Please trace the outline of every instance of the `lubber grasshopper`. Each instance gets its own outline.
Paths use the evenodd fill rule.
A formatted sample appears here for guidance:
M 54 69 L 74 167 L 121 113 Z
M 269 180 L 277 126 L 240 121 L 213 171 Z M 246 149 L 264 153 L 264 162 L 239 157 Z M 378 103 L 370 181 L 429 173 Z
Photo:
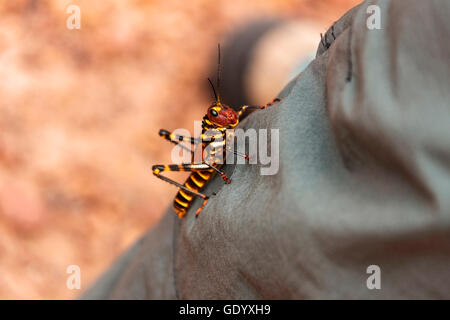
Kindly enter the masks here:
M 231 180 L 221 169 L 223 162 L 218 159 L 226 159 L 226 152 L 231 150 L 226 145 L 227 139 L 226 134 L 226 130 L 235 128 L 238 124 L 245 116 L 245 111 L 249 109 L 265 109 L 280 99 L 275 99 L 263 106 L 249 106 L 245 105 L 241 107 L 236 111 L 221 102 L 220 97 L 220 44 L 218 50 L 218 58 L 217 93 L 213 84 L 209 78 L 208 80 L 213 90 L 215 98 L 215 102 L 208 107 L 207 112 L 202 121 L 202 133 L 200 137 L 196 138 L 177 135 L 166 130 L 161 129 L 158 135 L 173 143 L 178 144 L 182 147 L 181 142 L 186 142 L 193 145 L 202 144 L 202 150 L 208 150 L 211 143 L 214 148 L 206 153 L 206 156 L 202 156 L 202 163 L 189 163 L 165 165 L 154 165 L 152 169 L 155 176 L 178 187 L 179 190 L 174 200 L 174 209 L 180 219 L 186 214 L 196 195 L 204 200 L 202 204 L 196 211 L 196 218 L 208 202 L 209 197 L 201 192 L 207 183 L 216 173 L 220 174 L 226 184 L 231 183 Z M 188 171 L 192 173 L 184 184 L 180 184 L 160 174 L 168 171 Z M 244 157 L 248 162 L 249 158 L 248 155 L 234 151 L 234 154 Z

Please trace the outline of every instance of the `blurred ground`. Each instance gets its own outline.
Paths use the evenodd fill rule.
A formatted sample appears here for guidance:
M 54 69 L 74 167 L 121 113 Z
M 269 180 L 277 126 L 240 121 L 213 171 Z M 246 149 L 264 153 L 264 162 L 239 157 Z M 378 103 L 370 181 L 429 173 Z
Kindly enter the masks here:
M 2 0 L 0 4 L 0 175 L 0 299 L 56 299 L 75 298 L 81 291 L 66 289 L 66 267 L 74 263 L 82 269 L 82 291 L 128 246 L 157 221 L 165 208 L 171 203 L 177 189 L 151 176 L 151 164 L 170 162 L 171 145 L 158 137 L 158 129 L 193 128 L 193 120 L 200 119 L 211 99 L 206 80 L 210 60 L 216 56 L 216 46 L 221 37 L 243 23 L 262 16 L 280 16 L 312 19 L 323 25 L 323 31 L 359 0 L 327 0 L 214 1 L 206 0 L 180 1 L 171 0 L 97 1 L 66 1 Z M 81 30 L 67 30 L 65 10 L 70 3 L 81 7 Z

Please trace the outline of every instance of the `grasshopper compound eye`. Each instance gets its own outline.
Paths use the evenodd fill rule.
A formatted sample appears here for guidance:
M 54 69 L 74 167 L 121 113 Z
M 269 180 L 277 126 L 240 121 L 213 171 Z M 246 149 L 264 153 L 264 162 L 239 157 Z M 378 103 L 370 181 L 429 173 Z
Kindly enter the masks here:
M 217 111 L 213 109 L 212 110 L 211 108 L 210 113 L 213 117 L 217 117 L 218 115 Z

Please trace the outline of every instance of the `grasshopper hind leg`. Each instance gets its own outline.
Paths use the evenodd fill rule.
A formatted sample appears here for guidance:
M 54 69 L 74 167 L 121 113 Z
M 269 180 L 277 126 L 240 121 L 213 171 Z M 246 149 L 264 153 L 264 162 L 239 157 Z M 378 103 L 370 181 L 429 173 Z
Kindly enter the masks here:
M 184 185 L 177 182 L 169 178 L 162 175 L 161 172 L 174 171 L 180 171 L 203 172 L 206 170 L 212 170 L 211 166 L 206 164 L 185 164 L 177 165 L 173 165 L 154 165 L 152 168 L 153 174 L 160 179 L 173 185 L 179 188 L 180 190 L 174 200 L 174 209 L 179 218 L 183 218 L 186 214 L 191 204 L 193 197 L 197 196 L 203 199 L 203 202 L 201 206 L 196 212 L 196 218 L 205 206 L 210 197 L 200 192 L 192 186 L 186 183 Z M 183 196 L 179 196 L 181 192 Z

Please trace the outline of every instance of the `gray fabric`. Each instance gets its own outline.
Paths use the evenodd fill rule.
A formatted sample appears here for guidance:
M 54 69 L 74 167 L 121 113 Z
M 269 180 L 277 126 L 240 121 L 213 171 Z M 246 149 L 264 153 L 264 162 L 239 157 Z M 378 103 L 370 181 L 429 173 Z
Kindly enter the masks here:
M 207 188 L 205 193 L 218 192 L 196 220 L 192 209 L 180 222 L 170 208 L 161 223 L 144 238 L 136 253 L 130 258 L 118 263 L 121 271 L 100 281 L 84 298 L 212 299 L 233 298 L 369 298 L 450 298 L 450 119 L 450 50 L 449 37 L 450 2 L 445 0 L 369 1 L 351 11 L 335 24 L 334 31 L 337 38 L 327 51 L 320 46 L 317 59 L 280 94 L 282 102 L 272 108 L 254 113 L 241 125 L 245 128 L 280 128 L 280 172 L 274 176 L 260 176 L 259 165 L 226 166 L 226 172 L 232 174 L 232 184 L 224 185 L 219 176 Z M 381 9 L 382 30 L 367 30 L 367 4 L 378 4 Z M 381 269 L 381 290 L 367 290 L 368 265 L 378 265 Z M 327 40 L 333 39 L 328 31 Z

